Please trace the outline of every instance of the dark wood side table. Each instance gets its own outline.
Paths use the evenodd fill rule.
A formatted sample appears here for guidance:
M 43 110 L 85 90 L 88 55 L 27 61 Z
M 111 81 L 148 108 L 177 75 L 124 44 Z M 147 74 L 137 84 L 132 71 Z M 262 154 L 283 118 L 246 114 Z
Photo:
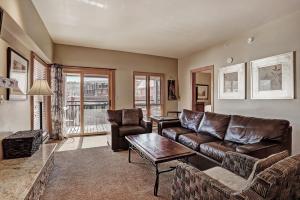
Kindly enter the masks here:
M 160 129 L 160 122 L 167 121 L 175 121 L 179 119 L 178 117 L 166 116 L 151 116 L 150 119 L 152 123 L 152 125 L 154 121 L 157 125 L 158 129 Z
M 167 114 L 168 117 L 170 114 L 175 114 L 178 118 L 181 113 L 181 111 L 168 111 Z

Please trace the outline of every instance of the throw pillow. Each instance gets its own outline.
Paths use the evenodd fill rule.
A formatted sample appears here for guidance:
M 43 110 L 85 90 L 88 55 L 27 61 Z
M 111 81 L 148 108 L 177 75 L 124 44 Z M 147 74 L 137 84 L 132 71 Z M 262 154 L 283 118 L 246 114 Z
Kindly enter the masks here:
M 139 110 L 137 109 L 124 109 L 122 112 L 122 125 L 139 125 Z

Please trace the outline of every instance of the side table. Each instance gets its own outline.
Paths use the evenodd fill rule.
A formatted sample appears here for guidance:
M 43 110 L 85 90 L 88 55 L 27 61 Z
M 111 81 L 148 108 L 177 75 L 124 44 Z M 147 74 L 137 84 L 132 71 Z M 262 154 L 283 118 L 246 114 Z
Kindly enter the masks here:
M 151 116 L 150 119 L 153 125 L 154 122 L 157 124 L 158 130 L 162 127 L 160 127 L 160 122 L 169 121 L 175 121 L 179 119 L 178 117 L 166 116 Z

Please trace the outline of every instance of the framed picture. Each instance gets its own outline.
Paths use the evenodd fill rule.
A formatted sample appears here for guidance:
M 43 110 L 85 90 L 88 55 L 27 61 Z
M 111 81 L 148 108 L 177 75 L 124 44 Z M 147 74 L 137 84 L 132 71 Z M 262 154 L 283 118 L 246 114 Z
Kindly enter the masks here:
M 176 89 L 175 80 L 168 80 L 168 100 L 177 100 L 176 91 Z
M 279 55 L 256 60 L 250 62 L 251 90 L 251 99 L 294 99 L 294 53 L 292 52 Z
M 18 81 L 18 85 L 21 91 L 24 95 L 15 95 L 12 89 L 9 89 L 7 93 L 7 99 L 10 100 L 25 100 L 27 99 L 26 92 L 27 94 L 28 76 L 28 67 L 29 63 L 28 60 L 21 55 L 17 52 L 10 48 L 8 48 L 7 51 L 7 66 L 8 66 L 7 70 L 8 76 L 9 78 L 14 79 Z
M 218 89 L 218 95 L 219 99 L 245 99 L 245 88 L 246 64 L 244 63 L 240 63 L 242 64 L 238 64 L 225 67 L 219 69 L 219 73 L 218 82 L 219 86 Z
M 208 87 L 208 85 L 196 84 L 196 98 L 197 102 L 200 100 L 208 100 L 209 85 Z

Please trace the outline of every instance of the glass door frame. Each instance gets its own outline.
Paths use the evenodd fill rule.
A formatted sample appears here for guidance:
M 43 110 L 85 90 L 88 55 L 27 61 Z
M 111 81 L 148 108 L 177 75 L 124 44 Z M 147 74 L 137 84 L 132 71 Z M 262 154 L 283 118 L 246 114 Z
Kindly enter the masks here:
M 98 75 L 107 75 L 109 80 L 109 109 L 115 110 L 115 69 L 94 68 L 86 67 L 74 67 L 64 66 L 63 69 L 63 74 L 69 73 L 72 74 L 78 74 L 80 77 L 80 131 L 79 136 L 81 136 L 85 135 L 84 130 L 84 79 L 85 75 L 89 75 L 93 74 Z
M 146 105 L 147 117 L 149 117 L 151 116 L 151 112 L 150 95 L 150 80 L 151 76 L 161 77 L 160 78 L 160 93 L 161 111 L 161 115 L 164 115 L 165 111 L 165 81 L 164 74 L 160 73 L 144 72 L 133 71 L 133 107 L 136 108 L 135 101 L 135 84 L 136 76 L 145 76 L 146 78 Z

